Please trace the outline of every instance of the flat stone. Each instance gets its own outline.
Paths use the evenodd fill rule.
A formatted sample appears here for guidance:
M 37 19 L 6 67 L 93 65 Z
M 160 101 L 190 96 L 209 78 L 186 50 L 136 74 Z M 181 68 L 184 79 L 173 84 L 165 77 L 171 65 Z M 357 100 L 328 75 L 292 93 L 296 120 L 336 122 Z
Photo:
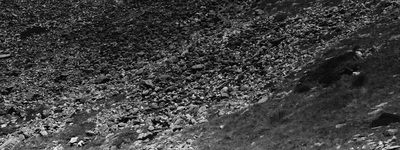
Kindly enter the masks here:
M 202 69 L 206 66 L 203 64 L 198 64 L 193 66 L 192 65 L 192 69 L 197 70 Z
M 12 57 L 11 56 L 11 54 L 0 54 L 0 59 L 4 59 Z

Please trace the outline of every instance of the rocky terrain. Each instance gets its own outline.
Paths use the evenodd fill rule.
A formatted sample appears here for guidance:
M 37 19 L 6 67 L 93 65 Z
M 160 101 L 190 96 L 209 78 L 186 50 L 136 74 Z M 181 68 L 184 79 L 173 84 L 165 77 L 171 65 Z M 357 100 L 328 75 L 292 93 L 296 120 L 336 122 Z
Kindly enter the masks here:
M 89 149 L 141 149 L 145 150 L 156 149 L 241 149 L 245 150 L 284 149 L 399 149 L 400 145 L 397 139 L 400 119 L 398 97 L 399 99 L 400 55 L 400 2 L 396 0 L 262 0 L 217 1 L 213 0 L 165 1 L 93 0 L 73 1 L 4 1 L 0 2 L 0 149 L 46 149 L 50 150 Z

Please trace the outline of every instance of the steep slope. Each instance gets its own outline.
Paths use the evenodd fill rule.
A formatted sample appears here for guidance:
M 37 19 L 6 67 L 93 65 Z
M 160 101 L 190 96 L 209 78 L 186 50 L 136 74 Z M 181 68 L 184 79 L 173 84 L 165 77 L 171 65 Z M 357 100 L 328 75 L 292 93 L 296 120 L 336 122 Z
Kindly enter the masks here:
M 399 114 L 400 106 L 398 102 L 400 88 L 399 83 L 400 66 L 399 62 L 400 54 L 400 22 L 397 14 L 383 17 L 378 21 L 361 29 L 328 48 L 324 54 L 313 64 L 306 67 L 301 71 L 287 79 L 287 84 L 283 89 L 295 91 L 281 99 L 271 98 L 266 101 L 234 114 L 217 118 L 205 125 L 194 128 L 190 132 L 198 132 L 199 137 L 196 142 L 199 149 L 241 149 L 245 150 L 280 149 L 375 149 L 390 148 L 400 143 L 392 139 L 399 135 L 397 131 L 400 126 L 398 117 L 395 115 L 381 119 L 387 114 Z M 345 59 L 347 52 L 356 46 L 358 46 L 363 55 L 361 59 L 354 59 L 354 55 Z M 337 68 L 353 67 L 355 63 L 357 69 L 351 70 L 352 74 L 340 74 L 342 70 Z M 299 91 L 300 88 L 308 89 Z M 321 79 L 327 81 L 321 83 Z

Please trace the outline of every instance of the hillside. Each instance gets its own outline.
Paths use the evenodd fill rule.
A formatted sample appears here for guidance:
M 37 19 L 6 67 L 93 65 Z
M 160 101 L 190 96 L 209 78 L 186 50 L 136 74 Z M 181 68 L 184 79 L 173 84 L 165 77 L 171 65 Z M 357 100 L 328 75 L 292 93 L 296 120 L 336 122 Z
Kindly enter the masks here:
M 313 0 L 215 1 L 211 0 L 193 1 L 108 1 L 86 0 L 82 1 L 49 2 L 1 1 L 0 10 L 1 32 L 0 55 L 0 149 L 105 149 L 241 149 L 245 150 L 286 149 L 398 149 L 400 144 L 396 140 L 400 120 L 398 100 L 399 96 L 400 54 L 400 2 L 395 0 L 347 0 L 343 1 Z

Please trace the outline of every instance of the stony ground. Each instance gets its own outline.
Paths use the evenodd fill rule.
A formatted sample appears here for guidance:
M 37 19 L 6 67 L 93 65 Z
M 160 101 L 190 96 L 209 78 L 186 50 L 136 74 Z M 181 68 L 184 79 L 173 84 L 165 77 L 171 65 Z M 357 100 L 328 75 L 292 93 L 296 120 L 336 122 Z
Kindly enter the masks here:
M 0 65 L 0 149 L 229 149 L 396 149 L 397 144 L 396 137 L 400 119 L 396 114 L 400 105 L 396 103 L 399 93 L 397 77 L 400 73 L 398 67 L 400 31 L 400 1 L 390 0 L 302 1 L 292 0 L 284 1 L 272 0 L 258 1 L 246 0 L 233 2 L 208 0 L 200 1 L 106 1 L 87 0 L 82 1 L 48 2 L 16 2 L 2 1 L 0 7 L 1 22 Z

